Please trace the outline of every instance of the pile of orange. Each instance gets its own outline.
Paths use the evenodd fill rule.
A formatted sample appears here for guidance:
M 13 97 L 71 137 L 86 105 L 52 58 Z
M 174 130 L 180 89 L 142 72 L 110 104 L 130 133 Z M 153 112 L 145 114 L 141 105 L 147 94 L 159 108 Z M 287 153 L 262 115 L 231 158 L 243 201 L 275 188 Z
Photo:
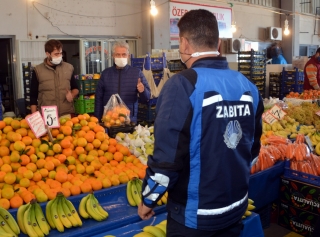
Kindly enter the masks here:
M 28 203 L 32 199 L 36 198 L 38 202 L 44 202 L 53 199 L 59 191 L 64 193 L 65 196 L 76 195 L 126 183 L 131 179 L 136 177 L 144 178 L 146 170 L 146 165 L 143 165 L 138 158 L 131 154 L 128 148 L 120 144 L 114 139 L 108 137 L 103 127 L 98 124 L 98 119 L 87 114 L 83 114 L 68 120 L 65 120 L 59 129 L 52 129 L 51 132 L 54 139 L 51 143 L 47 135 L 37 139 L 29 127 L 25 119 L 17 120 L 10 118 L 5 118 L 0 124 L 0 205 L 6 209 L 13 208 L 17 208 L 24 203 Z

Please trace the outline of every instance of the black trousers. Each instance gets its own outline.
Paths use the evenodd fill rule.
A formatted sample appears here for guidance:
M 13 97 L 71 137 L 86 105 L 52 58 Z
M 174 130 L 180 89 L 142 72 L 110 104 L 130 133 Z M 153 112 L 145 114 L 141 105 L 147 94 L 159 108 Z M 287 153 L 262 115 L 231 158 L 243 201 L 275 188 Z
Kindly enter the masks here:
M 217 231 L 210 231 L 194 229 L 185 226 L 177 222 L 171 218 L 170 213 L 168 213 L 167 220 L 167 237 L 239 237 L 242 229 L 243 225 L 241 221 L 234 224 L 224 229 Z

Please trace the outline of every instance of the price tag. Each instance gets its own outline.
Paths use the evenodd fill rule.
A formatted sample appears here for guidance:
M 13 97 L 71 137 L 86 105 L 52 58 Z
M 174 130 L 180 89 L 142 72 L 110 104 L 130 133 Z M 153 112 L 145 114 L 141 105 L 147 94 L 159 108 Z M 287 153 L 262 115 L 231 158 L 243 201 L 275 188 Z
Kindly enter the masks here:
M 319 116 L 320 116 L 320 110 L 315 113 L 315 114 Z
M 41 107 L 42 111 L 43 118 L 45 125 L 46 125 L 50 128 L 59 128 L 60 126 L 58 115 L 58 113 L 57 106 L 43 106 Z
M 25 118 L 31 129 L 37 138 L 38 138 L 47 133 L 47 129 L 46 128 L 42 117 L 39 111 L 36 112 L 30 115 Z
M 265 112 L 262 116 L 262 119 L 267 123 L 271 125 L 275 122 L 279 120 L 271 113 L 269 112 L 271 111 L 269 111 Z
M 277 105 L 275 105 L 269 110 L 271 114 L 275 116 L 278 120 L 280 120 L 287 114 Z

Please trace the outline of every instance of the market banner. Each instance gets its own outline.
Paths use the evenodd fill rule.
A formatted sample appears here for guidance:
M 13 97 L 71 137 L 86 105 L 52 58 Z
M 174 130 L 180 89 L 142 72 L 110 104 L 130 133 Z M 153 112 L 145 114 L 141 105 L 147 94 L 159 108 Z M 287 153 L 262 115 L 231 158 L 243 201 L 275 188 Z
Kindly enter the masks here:
M 199 4 L 189 3 L 184 3 L 172 1 L 170 4 L 170 40 L 171 46 L 175 46 L 179 45 L 179 30 L 177 24 L 180 18 L 187 12 L 191 10 L 200 9 L 204 9 L 209 11 L 213 13 L 216 17 L 218 22 L 219 32 L 219 38 L 232 38 L 231 26 L 232 16 L 232 9 L 230 8 L 219 7 Z

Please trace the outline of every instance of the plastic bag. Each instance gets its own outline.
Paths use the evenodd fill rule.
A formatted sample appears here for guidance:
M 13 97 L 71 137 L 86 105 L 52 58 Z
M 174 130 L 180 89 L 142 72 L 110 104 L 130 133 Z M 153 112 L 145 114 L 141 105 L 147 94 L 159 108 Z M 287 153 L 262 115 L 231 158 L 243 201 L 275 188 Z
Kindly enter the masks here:
M 130 111 L 118 94 L 113 94 L 104 108 L 104 111 L 102 119 L 103 123 L 104 122 L 105 127 L 118 126 L 131 123 L 130 122 Z

